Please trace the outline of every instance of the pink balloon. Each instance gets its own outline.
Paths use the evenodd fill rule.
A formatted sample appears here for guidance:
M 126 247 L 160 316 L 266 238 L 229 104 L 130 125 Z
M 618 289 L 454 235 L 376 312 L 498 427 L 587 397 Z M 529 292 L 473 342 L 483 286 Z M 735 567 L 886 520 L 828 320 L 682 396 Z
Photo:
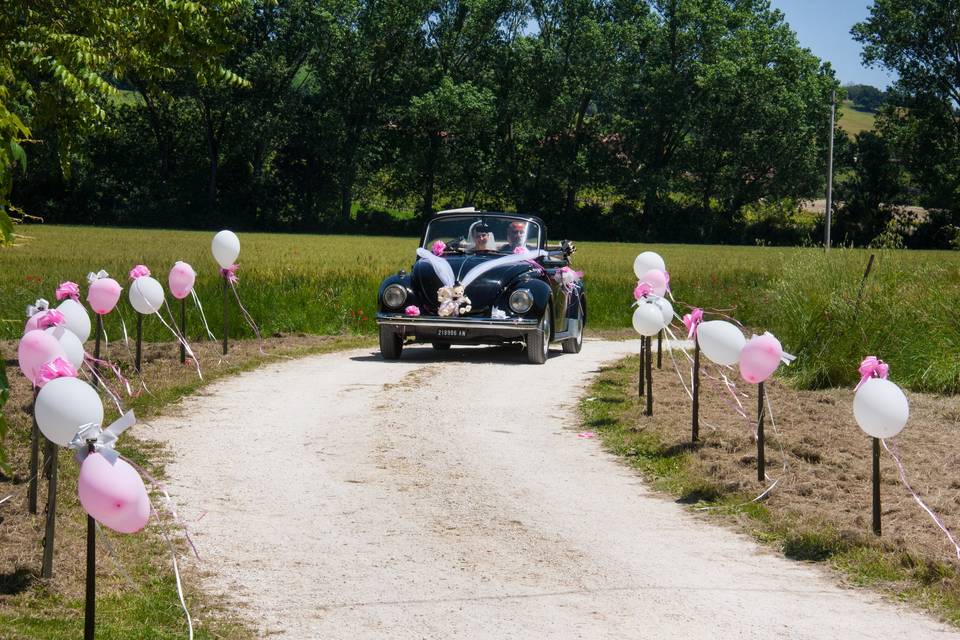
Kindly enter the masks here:
M 653 288 L 653 293 L 657 296 L 662 297 L 665 295 L 667 287 L 667 278 L 664 272 L 658 269 L 651 269 L 640 278 L 640 282 L 648 282 Z
M 26 322 L 24 330 L 24 334 L 34 330 L 40 329 L 39 322 L 44 316 L 50 312 L 50 310 L 45 311 L 41 311 L 28 318 Z
M 195 282 L 196 274 L 190 265 L 179 260 L 172 268 L 168 278 L 169 288 L 173 296 L 177 299 L 182 299 L 187 297 L 193 288 Z
M 97 314 L 102 315 L 110 313 L 116 305 L 121 295 L 122 288 L 117 281 L 111 278 L 101 278 L 91 283 L 88 290 L 87 300 L 91 307 Z
M 759 337 L 755 335 L 747 341 L 741 352 L 740 361 L 740 368 L 741 376 L 748 382 L 755 384 L 767 380 L 776 370 L 780 364 L 783 353 L 781 344 L 771 333 L 765 333 Z
M 112 465 L 101 453 L 93 452 L 88 454 L 82 464 L 78 480 L 78 493 L 81 504 L 86 512 L 101 524 L 120 533 L 134 533 L 142 529 L 147 523 L 150 514 L 149 499 L 143 481 L 135 469 L 122 459 L 117 459 Z
M 36 379 L 40 369 L 44 364 L 58 357 L 67 360 L 67 356 L 58 339 L 42 330 L 37 329 L 29 331 L 22 337 L 18 346 L 18 361 L 21 370 L 31 383 L 36 384 Z

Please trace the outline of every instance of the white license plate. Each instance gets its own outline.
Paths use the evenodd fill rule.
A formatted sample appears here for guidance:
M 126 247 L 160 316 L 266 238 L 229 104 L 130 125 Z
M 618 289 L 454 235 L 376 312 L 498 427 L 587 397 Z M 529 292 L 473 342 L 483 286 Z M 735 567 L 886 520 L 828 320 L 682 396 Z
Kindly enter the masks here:
M 466 337 L 467 333 L 467 329 L 443 328 L 439 328 L 437 334 L 438 336 L 445 337 Z

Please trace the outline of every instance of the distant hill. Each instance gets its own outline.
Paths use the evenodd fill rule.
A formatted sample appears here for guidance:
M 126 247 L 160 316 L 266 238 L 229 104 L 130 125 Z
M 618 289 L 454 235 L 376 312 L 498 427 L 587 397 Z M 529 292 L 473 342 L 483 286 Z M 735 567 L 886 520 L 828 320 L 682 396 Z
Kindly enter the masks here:
M 874 129 L 875 114 L 870 112 L 859 109 L 849 100 L 845 100 L 838 108 L 838 125 L 851 137 L 862 131 Z

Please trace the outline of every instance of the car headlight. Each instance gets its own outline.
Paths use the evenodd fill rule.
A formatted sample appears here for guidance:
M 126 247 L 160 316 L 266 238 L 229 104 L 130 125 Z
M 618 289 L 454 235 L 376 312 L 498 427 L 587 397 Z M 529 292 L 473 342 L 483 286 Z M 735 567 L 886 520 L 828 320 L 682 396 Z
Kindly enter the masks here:
M 402 286 L 396 283 L 387 286 L 384 290 L 382 295 L 385 306 L 396 309 L 401 307 L 406 300 L 407 296 L 407 290 Z
M 528 289 L 518 289 L 511 294 L 509 298 L 509 305 L 512 311 L 519 314 L 523 314 L 530 310 L 533 304 L 533 297 Z

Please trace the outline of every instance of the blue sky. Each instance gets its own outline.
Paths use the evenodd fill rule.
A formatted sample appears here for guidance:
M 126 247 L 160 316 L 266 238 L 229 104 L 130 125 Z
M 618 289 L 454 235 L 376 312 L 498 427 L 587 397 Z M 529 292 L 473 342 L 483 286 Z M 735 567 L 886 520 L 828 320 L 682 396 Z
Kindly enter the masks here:
M 830 62 L 842 84 L 871 84 L 883 90 L 897 78 L 881 67 L 872 68 L 863 67 L 860 60 L 861 46 L 850 36 L 850 30 L 854 24 L 866 18 L 872 2 L 868 0 L 771 0 L 772 7 L 781 10 L 790 26 L 797 34 L 800 44 L 822 59 Z

